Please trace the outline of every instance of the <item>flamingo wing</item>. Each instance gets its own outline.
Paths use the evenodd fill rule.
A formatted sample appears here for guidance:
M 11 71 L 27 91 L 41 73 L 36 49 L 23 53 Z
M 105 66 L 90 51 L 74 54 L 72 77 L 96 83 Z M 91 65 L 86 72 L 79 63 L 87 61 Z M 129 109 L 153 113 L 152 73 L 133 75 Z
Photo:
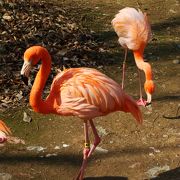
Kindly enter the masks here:
M 119 11 L 119 12 L 112 21 L 112 26 L 113 24 L 114 29 L 117 34 L 119 38 L 119 42 L 123 47 L 128 48 L 132 50 L 136 50 L 139 49 L 142 44 L 147 44 L 151 37 L 151 30 L 150 25 L 148 21 L 147 15 L 142 13 L 139 9 L 138 12 L 136 9 L 127 7 L 123 9 Z
M 0 131 L 2 131 L 7 135 L 8 135 L 12 134 L 10 130 L 2 120 L 0 120 Z
M 59 103 L 57 107 L 57 113 L 64 115 L 75 115 L 81 118 L 88 119 L 99 116 L 104 115 L 110 112 L 117 110 L 121 106 L 123 99 L 119 98 L 123 96 L 120 86 L 116 82 L 109 78 L 105 75 L 94 69 L 88 68 L 73 68 L 62 72 L 56 76 L 51 87 L 50 97 L 54 93 L 58 95 Z

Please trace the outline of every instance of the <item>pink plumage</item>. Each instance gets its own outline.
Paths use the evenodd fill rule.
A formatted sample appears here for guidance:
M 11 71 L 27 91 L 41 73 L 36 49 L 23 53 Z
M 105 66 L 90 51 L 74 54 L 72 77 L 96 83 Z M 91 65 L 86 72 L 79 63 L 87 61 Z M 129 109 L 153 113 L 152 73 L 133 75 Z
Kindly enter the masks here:
M 142 97 L 141 81 L 140 76 L 140 71 L 138 71 L 139 73 L 140 94 L 140 98 L 137 102 L 138 105 L 142 105 L 145 106 L 151 103 L 152 98 L 151 95 L 154 91 L 155 86 L 152 80 L 152 72 L 150 64 L 146 62 L 144 62 L 143 57 L 144 50 L 148 42 L 151 38 L 151 30 L 146 13 L 142 13 L 142 11 L 141 10 L 137 10 L 134 8 L 131 8 L 127 7 L 119 11 L 119 13 L 115 15 L 115 17 L 112 21 L 112 25 L 114 29 L 118 36 L 118 41 L 120 44 L 125 50 L 125 55 L 123 63 L 122 87 L 123 90 L 124 86 L 125 72 L 125 67 L 127 55 L 127 50 L 129 49 L 133 51 L 134 56 L 136 64 L 139 69 L 144 71 L 146 78 L 146 80 L 144 84 L 144 88 L 147 95 L 147 101 L 145 101 Z
M 136 9 L 127 7 L 119 11 L 119 13 L 114 16 L 116 17 L 112 20 L 112 24 L 114 28 L 114 29 L 117 34 L 119 38 L 119 43 L 125 48 L 127 48 L 131 50 L 138 50 L 142 44 L 145 44 L 150 40 L 151 36 L 151 30 L 147 17 L 146 13 L 142 13 L 141 9 L 137 11 Z
M 137 105 L 135 101 L 129 96 L 123 92 L 119 84 L 100 72 L 94 69 L 90 68 L 73 68 L 67 69 L 61 72 L 54 78 L 51 88 L 49 96 L 44 100 L 42 98 L 42 92 L 51 69 L 51 58 L 47 50 L 40 46 L 33 46 L 26 50 L 24 57 L 24 64 L 21 71 L 22 78 L 27 82 L 28 77 L 33 65 L 37 64 L 40 59 L 42 64 L 37 74 L 33 85 L 31 90 L 30 97 L 30 104 L 35 111 L 41 113 L 48 114 L 50 113 L 67 116 L 76 116 L 82 119 L 84 126 L 84 130 L 85 144 L 83 152 L 83 160 L 82 165 L 76 178 L 78 180 L 82 180 L 83 178 L 85 169 L 87 165 L 87 161 L 90 156 L 94 151 L 97 146 L 101 140 L 98 134 L 93 122 L 93 118 L 106 115 L 112 112 L 119 111 L 130 112 L 135 118 L 139 123 L 142 123 L 142 116 L 140 110 Z M 94 135 L 94 142 L 92 146 L 90 146 L 89 133 L 89 124 L 91 128 Z
M 94 69 L 90 68 L 72 68 L 64 71 L 58 74 L 55 78 L 51 86 L 50 94 L 47 98 L 47 102 L 52 100 L 56 92 L 60 97 L 56 105 L 56 113 L 60 115 L 67 115 L 65 116 L 73 115 L 77 116 L 82 119 L 92 119 L 99 116 L 103 116 L 107 114 L 118 110 L 127 112 L 131 112 L 134 117 L 135 117 L 137 121 L 141 121 L 141 117 L 140 112 L 137 108 L 133 100 L 122 91 L 118 83 L 117 83 L 105 75 Z M 125 102 L 129 102 L 133 107 L 133 102 L 136 109 L 130 109 L 128 108 Z M 139 113 L 139 116 L 136 115 Z

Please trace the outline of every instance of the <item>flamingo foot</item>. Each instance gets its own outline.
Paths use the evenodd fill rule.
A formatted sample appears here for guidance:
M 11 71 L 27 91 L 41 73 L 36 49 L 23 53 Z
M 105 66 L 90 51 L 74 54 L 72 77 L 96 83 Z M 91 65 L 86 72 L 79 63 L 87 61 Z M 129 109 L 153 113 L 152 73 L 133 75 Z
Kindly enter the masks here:
M 85 168 L 86 170 L 87 163 L 88 155 L 90 151 L 90 148 L 84 148 L 83 155 L 84 153 L 83 161 L 82 165 L 79 171 L 77 176 L 76 176 L 75 180 L 83 180 L 84 174 Z
M 148 105 L 147 101 L 142 98 L 141 98 L 136 102 L 138 106 L 144 106 L 144 107 Z

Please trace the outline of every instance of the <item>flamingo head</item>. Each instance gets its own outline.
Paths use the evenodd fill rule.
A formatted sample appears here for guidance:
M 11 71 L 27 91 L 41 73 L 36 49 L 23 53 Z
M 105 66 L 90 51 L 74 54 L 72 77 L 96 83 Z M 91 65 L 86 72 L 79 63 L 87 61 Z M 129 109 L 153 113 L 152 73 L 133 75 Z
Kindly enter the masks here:
M 144 86 L 145 91 L 147 95 L 147 103 L 151 103 L 152 97 L 153 91 L 154 93 L 155 87 L 154 82 L 151 80 L 146 80 Z
M 28 85 L 28 80 L 30 72 L 33 66 L 37 64 L 42 58 L 43 60 L 45 56 L 48 60 L 49 55 L 48 51 L 44 48 L 40 46 L 33 46 L 29 48 L 25 51 L 24 56 L 24 63 L 21 70 L 21 77 L 25 84 Z

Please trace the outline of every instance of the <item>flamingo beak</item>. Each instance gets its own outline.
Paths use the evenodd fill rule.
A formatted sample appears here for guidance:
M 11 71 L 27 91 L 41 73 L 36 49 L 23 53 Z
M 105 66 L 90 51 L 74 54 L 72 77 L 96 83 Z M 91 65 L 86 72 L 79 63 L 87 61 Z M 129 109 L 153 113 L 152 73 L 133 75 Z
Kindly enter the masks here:
M 152 100 L 152 95 L 149 93 L 147 93 L 147 105 L 146 106 L 150 105 Z
M 31 61 L 24 61 L 24 63 L 21 70 L 21 78 L 24 83 L 28 86 L 28 79 L 30 71 L 32 68 Z

